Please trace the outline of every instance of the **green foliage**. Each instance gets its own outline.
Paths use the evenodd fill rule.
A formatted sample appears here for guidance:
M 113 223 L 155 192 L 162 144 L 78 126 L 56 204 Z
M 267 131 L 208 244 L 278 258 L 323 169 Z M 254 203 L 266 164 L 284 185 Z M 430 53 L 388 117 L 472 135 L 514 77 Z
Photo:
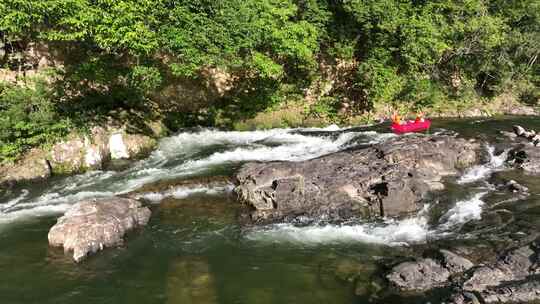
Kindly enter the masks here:
M 371 59 L 364 62 L 359 66 L 356 85 L 362 88 L 370 102 L 374 104 L 391 101 L 401 92 L 405 80 L 397 74 L 397 68 L 380 62 L 374 59 Z
M 448 96 L 444 92 L 444 88 L 443 88 L 435 82 L 431 81 L 428 77 L 422 77 L 422 75 L 417 75 L 419 76 L 409 81 L 404 88 L 400 97 L 401 100 L 408 102 L 415 105 L 415 110 L 421 110 L 423 108 L 439 104 L 447 100 Z
M 99 110 L 108 111 L 130 108 L 143 108 L 164 89 L 184 80 L 205 82 L 205 71 L 217 68 L 232 75 L 234 87 L 212 104 L 208 103 L 187 113 L 169 113 L 173 121 L 183 121 L 184 125 L 221 123 L 229 125 L 280 105 L 284 101 L 301 99 L 314 81 L 322 78 L 339 86 L 308 106 L 309 115 L 321 117 L 336 117 L 342 101 L 347 100 L 348 108 L 368 111 L 386 104 L 425 107 L 450 99 L 456 102 L 479 97 L 493 97 L 505 91 L 514 91 L 523 101 L 537 103 L 540 78 L 540 2 L 536 0 L 509 1 L 499 0 L 437 0 L 413 1 L 391 0 L 237 0 L 221 1 L 199 0 L 0 0 L 0 53 L 7 52 L 0 60 L 4 63 L 24 50 L 33 42 L 56 46 L 65 56 L 62 81 L 57 83 L 60 96 L 33 86 L 2 88 L 2 155 L 14 155 L 30 146 L 45 142 L 45 134 L 55 134 L 66 128 L 56 126 L 58 113 L 94 117 Z M 328 64 L 345 62 L 353 68 L 344 76 L 334 71 L 328 73 Z M 8 68 L 24 70 L 28 67 L 20 63 L 7 62 Z
M 337 118 L 337 114 L 339 105 L 339 99 L 336 97 L 332 97 L 328 96 L 320 99 L 314 104 L 309 107 L 308 111 L 308 115 L 328 121 L 333 121 Z
M 40 79 L 30 84 L 22 85 L 23 86 L 0 84 L 0 163 L 6 161 L 13 161 L 23 152 L 33 147 L 53 142 L 59 137 L 66 134 L 70 126 L 69 121 L 59 118 L 54 108 L 52 92 L 49 84 Z
M 134 66 L 129 76 L 129 86 L 136 90 L 140 90 L 140 93 L 143 95 L 156 89 L 160 86 L 163 80 L 159 70 L 155 67 L 139 66 Z

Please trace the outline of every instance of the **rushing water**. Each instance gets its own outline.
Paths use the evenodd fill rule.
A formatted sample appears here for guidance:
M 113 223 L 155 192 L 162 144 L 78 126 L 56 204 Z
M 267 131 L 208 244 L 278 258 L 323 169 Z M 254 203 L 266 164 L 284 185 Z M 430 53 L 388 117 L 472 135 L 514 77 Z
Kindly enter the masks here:
M 495 246 L 501 236 L 519 237 L 540 229 L 540 179 L 509 170 L 504 164 L 505 152 L 495 148 L 501 140 L 498 130 L 510 130 L 513 122 L 540 130 L 540 123 L 535 118 L 504 117 L 496 119 L 437 120 L 431 132 L 456 132 L 465 137 L 481 137 L 487 140 L 486 163 L 469 169 L 460 176 L 447 180 L 447 189 L 426 200 L 423 211 L 414 217 L 370 222 L 353 221 L 341 224 L 314 224 L 307 226 L 279 224 L 247 229 L 237 225 L 238 204 L 231 193 L 232 185 L 215 184 L 187 185 L 181 181 L 192 178 L 231 175 L 245 161 L 305 160 L 359 145 L 367 145 L 393 138 L 386 125 L 367 128 L 283 129 L 249 132 L 228 132 L 202 129 L 185 132 L 161 140 L 159 147 L 151 156 L 120 170 L 97 171 L 70 177 L 52 179 L 46 183 L 21 186 L 0 197 L 0 303 L 366 303 L 416 303 L 441 301 L 438 294 L 401 297 L 386 291 L 381 275 L 386 267 L 403 258 L 414 256 L 417 249 L 454 244 L 465 246 Z M 107 197 L 139 190 L 136 195 L 148 203 L 153 212 L 150 225 L 129 235 L 124 247 L 102 251 L 77 265 L 61 249 L 48 247 L 46 234 L 57 218 L 72 204 L 84 198 Z M 531 189 L 532 196 L 522 198 L 497 190 L 493 185 L 496 179 L 517 179 Z M 140 188 L 164 180 L 168 186 L 145 191 Z

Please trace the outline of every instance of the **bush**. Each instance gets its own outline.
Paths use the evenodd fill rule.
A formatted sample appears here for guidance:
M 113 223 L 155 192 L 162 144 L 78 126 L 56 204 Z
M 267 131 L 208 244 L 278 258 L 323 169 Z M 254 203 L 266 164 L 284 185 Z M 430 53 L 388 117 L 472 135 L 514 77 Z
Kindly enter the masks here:
M 43 80 L 38 79 L 22 85 L 16 85 L 0 84 L 0 162 L 13 161 L 22 153 L 33 147 L 51 143 L 67 133 L 71 125 L 68 120 L 60 118 L 56 112 L 53 101 L 54 95 L 50 85 Z

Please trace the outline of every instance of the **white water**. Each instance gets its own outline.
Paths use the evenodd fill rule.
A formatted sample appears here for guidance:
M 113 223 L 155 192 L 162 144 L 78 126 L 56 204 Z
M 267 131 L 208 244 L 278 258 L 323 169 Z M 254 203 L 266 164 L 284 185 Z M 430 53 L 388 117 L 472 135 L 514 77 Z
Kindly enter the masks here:
M 283 224 L 271 225 L 261 229 L 257 228 L 247 234 L 247 238 L 254 241 L 276 243 L 289 243 L 307 245 L 313 245 L 333 243 L 348 243 L 355 242 L 381 244 L 392 246 L 419 243 L 424 243 L 430 239 L 442 238 L 449 235 L 449 231 L 473 220 L 481 219 L 482 207 L 484 203 L 481 199 L 487 192 L 479 193 L 468 199 L 456 202 L 456 204 L 442 216 L 438 225 L 430 227 L 428 219 L 429 204 L 414 217 L 401 220 L 387 220 L 379 224 L 370 223 L 351 225 L 330 225 L 297 227 L 291 224 Z
M 488 193 L 486 192 L 482 192 L 476 194 L 471 198 L 467 200 L 457 202 L 455 206 L 446 212 L 441 218 L 441 224 L 439 227 L 440 230 L 449 230 L 457 227 L 472 220 L 477 220 L 481 219 L 482 209 L 485 203 L 480 199 Z
M 121 172 L 105 171 L 95 171 L 66 178 L 62 181 L 52 185 L 43 193 L 32 193 L 31 188 L 6 202 L 0 202 L 0 223 L 10 222 L 26 217 L 47 214 L 58 214 L 63 212 L 72 204 L 83 199 L 98 197 L 108 197 L 132 191 L 146 184 L 165 179 L 169 179 L 198 174 L 216 167 L 248 161 L 272 161 L 276 160 L 299 161 L 313 158 L 347 148 L 350 140 L 356 138 L 358 143 L 372 143 L 384 140 L 394 135 L 371 132 L 344 132 L 335 125 L 322 129 L 313 128 L 296 130 L 286 129 L 246 132 L 229 132 L 213 130 L 202 130 L 198 132 L 184 132 L 161 140 L 157 149 L 146 159 L 133 164 L 130 168 Z M 210 189 L 202 185 L 199 189 L 178 189 L 162 193 L 147 193 L 145 198 L 156 201 L 169 197 L 183 198 L 189 195 L 228 191 L 227 189 Z M 319 135 L 322 130 L 327 136 Z
M 0 205 L 0 212 L 6 212 L 8 211 L 20 202 L 22 201 L 28 196 L 29 192 L 27 189 L 23 189 L 20 195 L 4 204 Z
M 182 133 L 162 140 L 157 150 L 147 159 L 134 164 L 131 168 L 121 172 L 105 171 L 96 171 L 67 178 L 53 185 L 44 193 L 32 193 L 24 189 L 18 196 L 0 205 L 0 224 L 10 223 L 24 218 L 62 213 L 74 203 L 84 199 L 99 197 L 108 197 L 129 192 L 154 181 L 200 173 L 218 166 L 248 161 L 272 161 L 276 160 L 299 161 L 313 158 L 347 148 L 352 139 L 357 143 L 374 143 L 388 139 L 395 135 L 372 132 L 343 132 L 334 126 L 326 129 L 304 129 L 302 135 L 294 130 L 279 129 L 265 131 L 243 132 L 228 132 L 208 130 L 192 133 Z M 441 218 L 441 222 L 435 227 L 428 226 L 427 208 L 415 217 L 401 220 L 386 220 L 380 223 L 368 223 L 353 225 L 331 225 L 300 227 L 288 224 L 275 225 L 253 231 L 246 236 L 249 240 L 309 244 L 345 242 L 362 242 L 393 245 L 399 245 L 426 242 L 429 238 L 436 237 L 469 221 L 480 218 L 483 204 L 480 193 L 468 200 L 460 201 Z M 138 197 L 157 203 L 168 197 L 180 199 L 195 195 L 217 195 L 232 191 L 231 186 L 209 187 L 204 185 L 194 186 L 188 187 L 179 187 L 160 192 L 140 193 Z M 488 164 L 474 168 L 459 180 L 463 183 L 480 179 L 503 165 L 504 155 L 494 156 L 491 146 L 488 150 L 491 158 Z M 329 136 L 311 135 L 310 131 L 318 132 L 323 131 Z
M 196 188 L 182 187 L 175 188 L 175 189 L 163 192 L 150 192 L 139 194 L 134 198 L 141 198 L 155 203 L 160 202 L 165 199 L 171 197 L 177 199 L 181 199 L 186 198 L 193 195 L 198 195 L 202 194 L 207 195 L 218 195 L 222 194 L 229 193 L 233 190 L 233 185 L 227 186 L 209 187 L 201 186 Z
M 494 155 L 495 149 L 493 146 L 488 146 L 487 151 L 489 155 L 489 163 L 485 164 L 474 166 L 465 172 L 465 174 L 459 178 L 457 182 L 460 184 L 465 184 L 475 182 L 487 178 L 493 172 L 501 170 L 507 157 L 507 151 L 505 151 L 499 155 Z
M 255 241 L 281 243 L 279 242 L 295 243 L 309 245 L 313 245 L 331 243 L 346 243 L 355 242 L 370 243 L 392 245 L 402 245 L 410 243 L 421 243 L 426 241 L 428 235 L 427 218 L 420 216 L 399 221 L 392 220 L 388 220 L 383 223 L 379 224 L 339 225 L 310 226 L 298 227 L 291 224 L 281 224 L 273 225 L 264 229 L 258 229 L 251 232 L 247 235 L 248 239 Z

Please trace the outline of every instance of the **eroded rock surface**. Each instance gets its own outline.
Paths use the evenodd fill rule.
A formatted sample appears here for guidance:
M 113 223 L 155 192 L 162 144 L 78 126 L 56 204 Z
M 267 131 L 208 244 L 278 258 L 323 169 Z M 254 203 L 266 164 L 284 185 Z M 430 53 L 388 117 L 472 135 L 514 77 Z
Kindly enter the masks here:
M 448 284 L 450 276 L 457 273 L 461 273 L 473 267 L 473 263 L 464 257 L 459 256 L 448 250 L 440 250 L 437 258 L 424 258 L 417 261 L 406 262 L 396 265 L 386 277 L 393 286 L 399 290 L 406 291 L 425 291 L 430 289 Z
M 540 262 L 540 251 L 535 243 L 515 249 L 500 257 L 496 263 L 478 268 L 473 271 L 472 275 L 463 285 L 464 290 L 473 291 L 482 291 L 489 287 L 498 286 L 503 282 L 523 280 L 532 275 L 540 274 L 540 268 L 538 263 Z
M 446 288 L 453 287 L 455 291 L 446 303 L 460 304 L 471 303 L 525 303 L 540 301 L 540 238 L 525 245 L 509 250 L 503 253 L 493 262 L 475 266 L 471 261 L 448 250 L 440 250 L 429 257 L 396 265 L 386 276 L 387 281 L 400 292 L 424 292 L 436 288 L 442 287 Z
M 418 203 L 430 190 L 438 190 L 444 188 L 441 180 L 443 176 L 452 175 L 476 162 L 479 157 L 480 145 L 475 142 L 448 136 L 430 136 L 415 135 L 398 137 L 363 149 L 356 149 L 335 153 L 315 159 L 298 162 L 248 163 L 241 168 L 237 175 L 237 186 L 235 190 L 243 202 L 252 207 L 250 220 L 260 223 L 293 220 L 301 216 L 314 217 L 332 220 L 355 216 L 367 218 L 385 216 L 396 216 L 418 211 L 420 207 Z
M 73 251 L 73 259 L 78 262 L 85 258 L 89 254 L 94 253 L 106 247 L 116 246 L 122 244 L 124 235 L 129 231 L 138 227 L 146 225 L 150 217 L 151 213 L 147 207 L 142 207 L 140 202 L 134 200 L 122 198 L 108 198 L 96 200 L 88 200 L 77 203 L 64 214 L 51 229 L 48 234 L 49 244 L 53 246 L 63 246 L 65 251 Z

